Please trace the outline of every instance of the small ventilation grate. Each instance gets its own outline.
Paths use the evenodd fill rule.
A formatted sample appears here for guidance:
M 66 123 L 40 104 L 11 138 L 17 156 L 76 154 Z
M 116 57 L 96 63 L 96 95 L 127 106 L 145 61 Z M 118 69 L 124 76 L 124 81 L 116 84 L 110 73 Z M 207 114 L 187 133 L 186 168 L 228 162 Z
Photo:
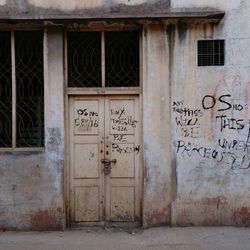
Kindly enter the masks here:
M 225 44 L 225 40 L 202 40 L 198 41 L 198 66 L 223 66 L 225 61 L 224 59 L 225 55 L 224 54 Z

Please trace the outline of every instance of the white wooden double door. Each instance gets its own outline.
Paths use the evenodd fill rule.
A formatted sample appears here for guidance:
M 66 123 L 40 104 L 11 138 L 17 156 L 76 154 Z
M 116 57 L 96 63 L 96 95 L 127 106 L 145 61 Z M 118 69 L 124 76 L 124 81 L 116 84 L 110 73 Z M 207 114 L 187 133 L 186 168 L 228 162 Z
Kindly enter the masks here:
M 70 158 L 70 223 L 76 223 L 113 221 L 116 222 L 132 222 L 140 220 L 140 157 L 141 149 L 139 141 L 139 131 L 140 127 L 139 114 L 139 105 L 137 96 L 106 96 L 100 97 L 75 97 L 69 99 Z

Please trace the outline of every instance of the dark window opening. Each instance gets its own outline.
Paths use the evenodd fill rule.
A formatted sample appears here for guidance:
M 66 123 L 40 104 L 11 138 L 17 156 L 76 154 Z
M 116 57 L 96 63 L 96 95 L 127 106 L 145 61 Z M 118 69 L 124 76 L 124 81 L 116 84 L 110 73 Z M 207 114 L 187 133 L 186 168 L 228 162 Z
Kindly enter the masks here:
M 16 91 L 17 95 L 16 100 L 16 141 L 17 147 L 40 147 L 44 146 L 44 104 L 43 72 L 43 32 L 15 32 L 15 49 L 16 71 Z
M 68 35 L 68 87 L 101 87 L 101 34 L 97 32 L 86 32 L 82 33 L 78 32 L 69 32 Z
M 121 32 L 68 32 L 68 87 L 134 87 L 139 86 L 139 32 L 135 31 L 125 31 Z
M 105 57 L 106 87 L 132 87 L 139 86 L 139 36 L 138 32 L 107 32 L 105 36 Z
M 198 41 L 198 66 L 223 66 L 225 62 L 223 61 L 225 61 L 224 56 L 225 58 L 225 51 L 224 53 L 225 47 L 225 41 L 223 40 L 202 40 Z
M 12 82 L 11 61 L 11 39 L 10 32 L 0 32 L 0 147 L 12 147 Z

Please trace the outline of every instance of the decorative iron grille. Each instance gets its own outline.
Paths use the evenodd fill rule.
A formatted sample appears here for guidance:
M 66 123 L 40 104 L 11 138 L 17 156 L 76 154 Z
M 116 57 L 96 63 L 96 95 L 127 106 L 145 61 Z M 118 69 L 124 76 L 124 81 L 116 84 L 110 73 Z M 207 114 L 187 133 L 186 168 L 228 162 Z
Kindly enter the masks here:
M 224 65 L 224 40 L 202 40 L 198 41 L 198 66 L 220 66 Z
M 68 35 L 68 87 L 101 87 L 101 34 L 98 32 L 86 32 L 82 33 L 78 32 L 69 32 Z
M 0 147 L 12 147 L 12 83 L 11 62 L 11 39 L 10 32 L 0 32 Z
M 44 112 L 43 108 L 44 104 L 43 75 L 43 32 L 28 32 L 15 32 L 15 50 L 16 72 L 16 94 L 17 92 L 16 100 L 16 147 L 40 147 L 44 146 Z
M 107 32 L 105 35 L 105 63 L 106 83 L 106 87 L 132 87 L 139 86 L 139 36 L 138 32 L 134 31 L 128 31 L 126 32 Z

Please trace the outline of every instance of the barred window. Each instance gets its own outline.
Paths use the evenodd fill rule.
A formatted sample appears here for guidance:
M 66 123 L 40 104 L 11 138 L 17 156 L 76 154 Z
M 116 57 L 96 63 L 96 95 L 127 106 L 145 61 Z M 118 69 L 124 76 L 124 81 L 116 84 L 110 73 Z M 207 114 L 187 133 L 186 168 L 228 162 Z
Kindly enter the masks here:
M 68 42 L 68 87 L 135 87 L 139 86 L 139 31 L 114 31 L 112 32 L 69 32 L 67 40 Z
M 76 33 L 72 32 L 68 34 L 68 56 L 69 60 L 68 69 L 69 74 L 68 75 L 68 82 L 69 87 L 101 87 L 101 38 L 100 33 L 96 32 Z
M 106 74 L 106 83 L 107 87 L 129 87 L 138 86 L 139 80 L 139 39 L 138 32 L 107 32 L 105 38 L 105 56 L 106 66 L 105 70 Z
M 11 63 L 11 40 L 10 33 L 6 32 L 1 32 L 0 35 L 0 147 L 11 147 L 12 143 L 12 129 L 11 131 L 12 125 L 12 86 Z
M 225 41 L 223 40 L 202 40 L 198 41 L 198 66 L 223 66 L 224 64 L 225 59 L 224 58 L 224 47 Z
M 44 147 L 44 90 L 43 67 L 43 33 L 39 31 L 19 31 L 15 32 L 0 32 L 0 148 L 7 148 Z

